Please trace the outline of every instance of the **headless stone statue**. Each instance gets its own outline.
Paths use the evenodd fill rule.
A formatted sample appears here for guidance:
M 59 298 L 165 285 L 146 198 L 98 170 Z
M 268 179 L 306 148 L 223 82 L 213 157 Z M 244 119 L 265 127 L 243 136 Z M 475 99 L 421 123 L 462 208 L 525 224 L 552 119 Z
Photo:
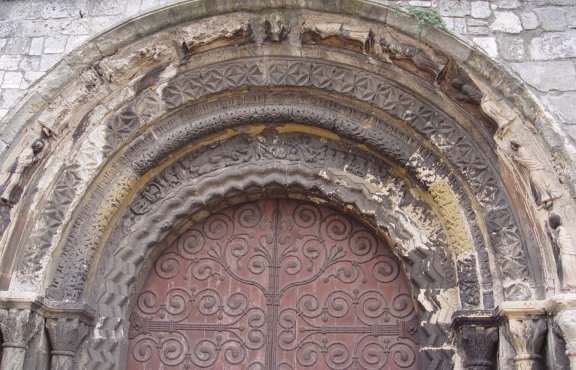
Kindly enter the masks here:
M 553 200 L 560 198 L 561 194 L 558 189 L 556 189 L 554 181 L 553 182 L 554 176 L 546 167 L 543 163 L 536 159 L 532 153 L 528 152 L 526 148 L 517 143 L 512 140 L 511 145 L 513 153 L 513 158 L 518 165 L 522 167 L 527 172 L 530 185 L 537 205 L 547 208 L 551 208 Z
M 566 228 L 562 224 L 562 219 L 557 215 L 552 215 L 549 219 L 549 224 L 551 228 L 552 239 L 553 239 L 554 244 L 558 247 L 560 264 L 562 271 L 562 287 L 565 289 L 572 289 L 576 288 L 576 244 Z

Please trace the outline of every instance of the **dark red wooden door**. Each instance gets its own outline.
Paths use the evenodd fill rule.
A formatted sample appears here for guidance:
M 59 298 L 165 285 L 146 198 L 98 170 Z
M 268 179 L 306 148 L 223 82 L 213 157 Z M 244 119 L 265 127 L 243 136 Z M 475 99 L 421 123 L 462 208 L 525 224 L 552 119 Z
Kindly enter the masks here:
M 157 260 L 138 299 L 131 319 L 128 370 L 184 369 L 247 369 L 251 370 L 342 369 L 415 369 L 417 347 L 414 339 L 415 313 L 407 280 L 398 263 L 385 244 L 364 226 L 331 209 L 303 202 L 273 199 L 240 205 L 213 215 L 183 233 Z

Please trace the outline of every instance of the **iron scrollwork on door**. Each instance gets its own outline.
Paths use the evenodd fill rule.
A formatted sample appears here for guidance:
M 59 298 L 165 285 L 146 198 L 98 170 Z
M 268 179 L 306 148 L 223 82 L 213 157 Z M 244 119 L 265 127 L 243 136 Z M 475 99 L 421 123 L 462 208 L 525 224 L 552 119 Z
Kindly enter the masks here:
M 417 347 L 415 339 L 416 315 L 406 278 L 397 260 L 382 241 L 364 226 L 331 209 L 309 203 L 286 200 L 264 200 L 227 209 L 210 217 L 180 235 L 157 260 L 139 297 L 131 318 L 129 370 L 158 369 L 195 369 L 199 368 L 264 370 L 329 369 L 415 369 Z

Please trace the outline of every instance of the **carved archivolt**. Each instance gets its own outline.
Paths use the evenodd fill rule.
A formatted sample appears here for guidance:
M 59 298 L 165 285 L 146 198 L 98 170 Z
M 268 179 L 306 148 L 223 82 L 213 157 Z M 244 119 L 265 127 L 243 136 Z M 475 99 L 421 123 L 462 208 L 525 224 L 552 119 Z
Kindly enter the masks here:
M 223 15 L 205 14 L 201 20 L 158 30 L 133 42 L 97 40 L 93 50 L 71 56 L 68 62 L 90 58 L 73 82 L 55 94 L 50 104 L 33 117 L 43 128 L 41 150 L 24 136 L 31 155 L 19 158 L 11 151 L 5 162 L 17 165 L 4 182 L 6 205 L 3 265 L 4 274 L 11 277 L 9 291 L 43 295 L 60 302 L 85 302 L 96 305 L 99 319 L 94 338 L 89 339 L 90 359 L 111 369 L 118 360 L 133 297 L 152 259 L 160 253 L 153 246 L 171 236 L 185 219 L 197 221 L 227 204 L 254 199 L 270 192 L 328 203 L 354 213 L 389 241 L 414 283 L 414 297 L 421 305 L 422 361 L 451 362 L 452 350 L 445 340 L 451 315 L 456 309 L 490 309 L 503 300 L 539 299 L 556 281 L 555 272 L 543 271 L 544 261 L 549 264 L 551 244 L 541 238 L 541 214 L 567 200 L 558 198 L 555 178 L 548 187 L 546 163 L 526 168 L 524 179 L 515 177 L 523 159 L 509 151 L 503 154 L 503 144 L 529 131 L 521 117 L 535 116 L 521 105 L 519 112 L 500 109 L 503 101 L 484 97 L 485 85 L 474 83 L 486 77 L 487 62 L 457 43 L 438 47 L 439 38 L 422 42 L 392 27 L 402 17 L 388 13 L 388 25 L 344 15 L 322 13 L 323 2 L 310 1 L 312 10 L 251 12 L 253 4 L 247 0 L 245 11 Z M 501 80 L 497 87 L 504 92 L 515 89 Z M 519 148 L 527 149 L 534 140 L 521 140 Z M 384 9 L 365 4 L 376 15 Z M 473 76 L 468 73 L 472 65 L 480 71 Z M 525 206 L 539 203 L 546 211 Z M 212 10 L 225 12 L 227 4 Z M 86 369 L 94 366 L 84 357 Z

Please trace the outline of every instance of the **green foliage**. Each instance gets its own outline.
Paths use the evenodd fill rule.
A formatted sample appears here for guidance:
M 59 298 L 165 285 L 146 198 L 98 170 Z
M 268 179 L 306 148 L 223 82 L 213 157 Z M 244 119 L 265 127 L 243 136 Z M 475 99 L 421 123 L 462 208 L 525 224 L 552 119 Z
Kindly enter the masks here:
M 439 28 L 445 30 L 446 26 L 441 16 L 436 10 L 432 9 L 428 9 L 420 8 L 412 6 L 408 6 L 406 9 L 407 13 L 415 17 L 417 20 L 418 25 L 420 30 L 425 27 Z

